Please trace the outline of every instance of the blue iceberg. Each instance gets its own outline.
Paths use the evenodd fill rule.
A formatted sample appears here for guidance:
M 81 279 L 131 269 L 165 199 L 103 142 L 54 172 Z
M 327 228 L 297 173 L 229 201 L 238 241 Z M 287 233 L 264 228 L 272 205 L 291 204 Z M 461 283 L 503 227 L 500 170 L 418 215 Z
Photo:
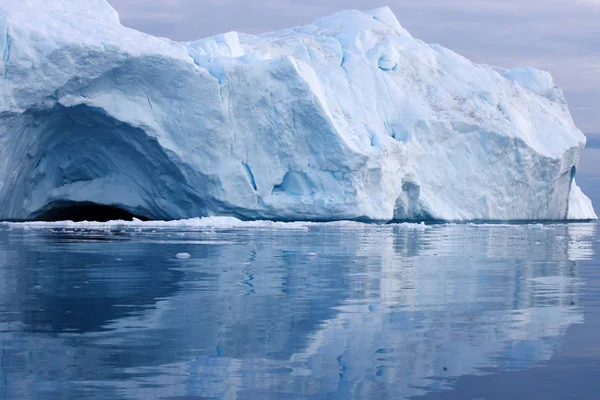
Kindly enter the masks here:
M 576 168 L 587 138 L 575 127 L 562 93 L 548 73 L 529 68 L 506 70 L 474 63 L 442 47 L 416 40 L 403 28 L 388 7 L 366 12 L 344 11 L 302 27 L 257 36 L 233 32 L 184 44 L 155 37 L 121 26 L 116 11 L 105 0 L 28 0 L 20 1 L 0 0 L 0 195 L 0 219 L 36 219 L 62 207 L 85 204 L 113 207 L 147 219 L 176 219 L 209 216 L 230 216 L 244 219 L 389 221 L 394 220 L 583 220 L 596 218 L 591 203 L 575 183 Z

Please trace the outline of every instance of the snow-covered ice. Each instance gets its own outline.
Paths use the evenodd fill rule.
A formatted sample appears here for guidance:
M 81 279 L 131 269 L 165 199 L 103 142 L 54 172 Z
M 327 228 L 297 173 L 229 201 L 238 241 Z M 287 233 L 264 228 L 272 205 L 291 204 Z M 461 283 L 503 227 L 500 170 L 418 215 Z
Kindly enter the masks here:
M 122 26 L 115 10 L 105 0 L 0 0 L 0 219 L 32 219 L 57 206 L 78 203 L 112 205 L 139 216 L 154 219 L 177 219 L 210 216 L 229 216 L 249 219 L 312 220 L 552 220 L 596 218 L 590 201 L 575 183 L 576 168 L 587 139 L 575 126 L 562 93 L 548 73 L 530 68 L 507 70 L 476 64 L 447 49 L 415 39 L 403 28 L 388 7 L 366 12 L 344 11 L 302 27 L 257 36 L 232 32 L 184 44 L 144 34 Z

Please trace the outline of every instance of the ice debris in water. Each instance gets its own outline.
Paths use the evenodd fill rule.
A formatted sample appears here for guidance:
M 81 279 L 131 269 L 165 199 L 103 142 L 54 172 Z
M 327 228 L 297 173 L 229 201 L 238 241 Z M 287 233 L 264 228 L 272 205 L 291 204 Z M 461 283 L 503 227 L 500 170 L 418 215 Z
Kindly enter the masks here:
M 415 39 L 403 28 L 389 8 L 366 11 L 344 11 L 295 29 L 258 35 L 228 33 L 183 44 L 155 37 L 121 26 L 117 12 L 104 0 L 0 0 L 0 77 L 0 219 L 31 219 L 89 203 L 111 207 L 148 219 L 179 219 L 212 215 L 238 215 L 244 219 L 389 221 L 394 220 L 534 220 L 595 219 L 591 203 L 575 183 L 576 168 L 587 139 L 573 123 L 562 92 L 548 73 L 531 68 L 507 70 L 476 64 L 447 49 Z
M 187 259 L 191 258 L 191 254 L 187 253 L 179 253 L 174 256 L 178 259 Z
M 409 230 L 426 230 L 431 228 L 423 223 L 377 224 L 371 224 L 353 221 L 319 222 L 285 222 L 263 221 L 244 221 L 231 217 L 207 217 L 182 220 L 166 221 L 120 221 L 98 222 L 76 222 L 68 221 L 46 222 L 39 221 L 14 223 L 10 222 L 0 223 L 7 226 L 11 229 L 62 229 L 77 230 L 132 231 L 140 233 L 147 232 L 147 228 L 160 229 L 179 229 L 199 231 L 209 234 L 222 230 L 249 229 L 307 231 L 312 228 L 325 228 L 329 227 L 355 229 L 390 229 L 397 228 Z

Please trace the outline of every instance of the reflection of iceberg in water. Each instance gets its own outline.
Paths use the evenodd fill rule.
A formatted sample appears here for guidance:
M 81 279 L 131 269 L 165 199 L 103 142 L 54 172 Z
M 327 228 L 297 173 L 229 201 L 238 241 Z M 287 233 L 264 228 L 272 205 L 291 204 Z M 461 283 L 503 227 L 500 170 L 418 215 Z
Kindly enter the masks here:
M 58 339 L 33 333 L 22 339 L 22 347 L 53 349 L 35 362 L 26 359 L 24 352 L 14 352 L 13 363 L 34 371 L 25 377 L 16 369 L 0 369 L 12 381 L 19 381 L 23 392 L 58 376 L 71 381 L 71 390 L 100 390 L 128 398 L 157 398 L 183 396 L 230 398 L 285 398 L 297 395 L 342 398 L 397 398 L 417 395 L 442 387 L 443 379 L 478 373 L 482 369 L 526 368 L 551 357 L 568 327 L 584 318 L 577 304 L 580 284 L 576 262 L 594 256 L 590 238 L 595 236 L 595 224 L 540 226 L 435 226 L 424 230 L 393 226 L 352 228 L 313 225 L 308 232 L 234 230 L 217 232 L 192 248 L 193 260 L 151 267 L 146 273 L 161 276 L 155 269 L 170 268 L 178 279 L 177 290 L 154 294 L 156 304 L 126 315 L 113 315 L 103 326 L 80 335 L 61 334 Z M 110 246 L 111 257 L 159 257 L 151 251 L 165 251 L 151 235 L 139 234 L 129 247 Z M 13 301 L 20 295 L 6 283 L 0 302 Z M 31 257 L 30 239 L 12 239 L 24 245 L 22 257 Z M 11 258 L 2 248 L 0 275 Z M 125 286 L 136 287 L 136 278 L 146 285 L 143 272 Z M 31 332 L 31 321 L 21 320 L 18 325 Z M 103 268 L 92 268 L 91 275 L 103 274 Z M 187 233 L 180 240 L 190 240 Z

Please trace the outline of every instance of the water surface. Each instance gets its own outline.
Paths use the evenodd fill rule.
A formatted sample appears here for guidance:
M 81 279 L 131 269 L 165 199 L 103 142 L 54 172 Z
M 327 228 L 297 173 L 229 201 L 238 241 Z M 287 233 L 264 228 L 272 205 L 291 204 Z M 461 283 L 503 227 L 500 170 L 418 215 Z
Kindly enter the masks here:
M 4 227 L 0 233 L 0 397 L 8 399 L 54 399 L 77 398 L 106 399 L 295 398 L 405 398 L 449 391 L 465 377 L 491 376 L 504 372 L 538 368 L 559 356 L 570 329 L 586 322 L 582 298 L 586 288 L 581 265 L 595 257 L 596 224 L 508 226 L 444 225 L 424 226 L 310 225 L 288 229 L 272 228 L 198 229 L 113 227 L 101 230 Z M 579 349 L 575 348 L 597 367 L 598 349 Z M 190 253 L 190 259 L 176 259 L 177 253 Z

